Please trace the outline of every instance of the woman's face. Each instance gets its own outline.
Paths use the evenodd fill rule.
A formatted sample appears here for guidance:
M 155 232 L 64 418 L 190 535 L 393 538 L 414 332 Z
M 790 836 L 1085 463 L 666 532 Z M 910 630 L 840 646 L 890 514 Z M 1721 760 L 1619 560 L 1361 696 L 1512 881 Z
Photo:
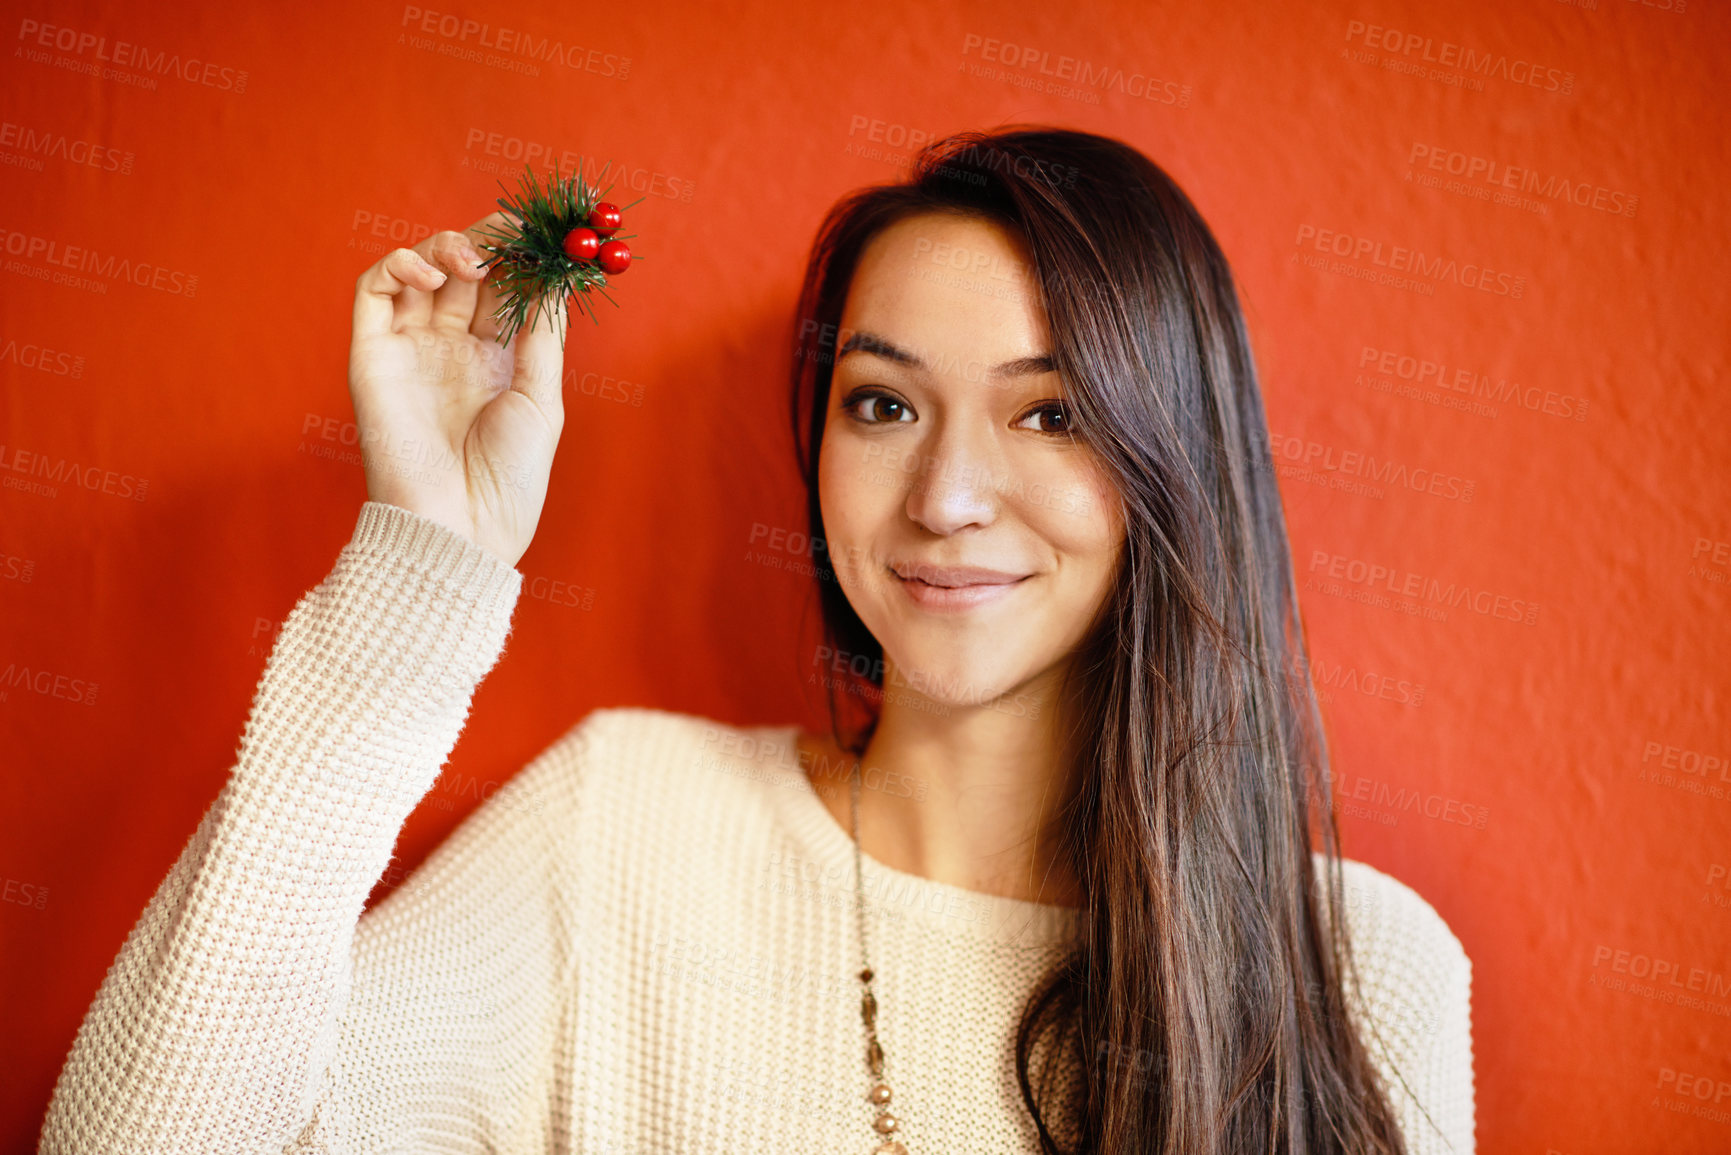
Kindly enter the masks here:
M 996 222 L 952 213 L 923 213 L 889 226 L 870 240 L 857 266 L 843 312 L 819 462 L 819 489 L 828 549 L 847 599 L 886 652 L 886 694 L 915 693 L 952 705 L 991 704 L 1018 712 L 1031 682 L 1060 671 L 1112 586 L 1124 530 L 1117 496 L 1089 448 L 1067 435 L 1064 383 L 1050 365 L 1046 325 L 1019 239 Z

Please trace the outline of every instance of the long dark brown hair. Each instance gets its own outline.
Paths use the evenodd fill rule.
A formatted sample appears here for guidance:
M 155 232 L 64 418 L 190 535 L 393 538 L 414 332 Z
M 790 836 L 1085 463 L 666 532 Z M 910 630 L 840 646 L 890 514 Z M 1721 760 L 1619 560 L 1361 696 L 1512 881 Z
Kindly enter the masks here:
M 1001 223 L 1024 242 L 1074 426 L 1121 495 L 1127 531 L 1115 585 L 1072 662 L 1060 697 L 1071 792 L 1060 813 L 1060 843 L 1083 893 L 1079 941 L 1030 998 L 1017 1028 L 1016 1069 L 1024 1100 L 1048 1154 L 1403 1153 L 1406 1147 L 1343 985 L 1356 980 L 1345 923 L 1342 880 L 1326 743 L 1306 660 L 1303 625 L 1257 377 L 1229 263 L 1193 204 L 1164 171 L 1128 144 L 1092 133 L 1020 126 L 941 139 L 921 151 L 907 181 L 855 191 L 830 210 L 811 251 L 798 308 L 791 409 L 815 547 L 825 543 L 817 467 L 845 298 L 864 245 L 887 225 L 923 211 L 963 212 Z M 865 659 L 863 686 L 830 686 L 834 740 L 859 755 L 871 735 L 883 652 L 833 579 L 819 582 L 827 645 Z

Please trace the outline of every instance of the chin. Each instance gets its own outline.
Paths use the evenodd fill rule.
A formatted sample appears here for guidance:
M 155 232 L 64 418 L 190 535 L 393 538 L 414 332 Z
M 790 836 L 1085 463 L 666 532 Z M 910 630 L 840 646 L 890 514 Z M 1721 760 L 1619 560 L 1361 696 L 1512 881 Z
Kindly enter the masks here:
M 1019 696 L 1016 689 L 1027 681 L 1019 672 L 1026 663 L 1007 659 L 1000 645 L 993 645 L 991 654 L 969 654 L 951 645 L 939 653 L 920 653 L 924 647 L 896 647 L 892 639 L 884 652 L 894 655 L 886 668 L 885 697 L 902 696 L 906 705 L 921 706 L 927 703 L 945 712 L 964 710 L 995 702 L 994 709 L 1010 709 Z M 998 702 L 1007 695 L 1011 701 Z

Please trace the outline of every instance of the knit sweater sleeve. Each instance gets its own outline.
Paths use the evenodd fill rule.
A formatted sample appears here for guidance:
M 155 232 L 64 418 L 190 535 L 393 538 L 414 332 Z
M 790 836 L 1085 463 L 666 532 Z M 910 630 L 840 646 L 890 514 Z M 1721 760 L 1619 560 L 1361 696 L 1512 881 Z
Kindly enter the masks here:
M 389 863 L 402 823 L 432 786 L 466 721 L 475 688 L 501 655 L 522 581 L 518 571 L 457 533 L 398 507 L 367 501 L 332 571 L 290 612 L 266 665 L 228 779 L 128 937 L 87 1012 L 54 1091 L 39 1143 L 43 1153 L 359 1150 L 469 1144 L 535 1122 L 536 1080 L 549 1064 L 547 1035 L 568 978 L 567 929 L 542 808 L 532 804 L 533 783 L 514 780 L 496 794 L 401 888 L 362 918 L 365 900 Z
M 1433 1088 L 1445 1122 L 1441 1136 L 1432 1133 L 1428 1146 L 1419 1149 L 1454 1155 L 1473 1155 L 1475 1148 L 1475 1096 L 1470 1002 L 1472 966 L 1464 951 L 1451 959 L 1439 1000 L 1436 1040 L 1429 1049 L 1425 1065 L 1427 1084 Z
M 1382 1078 L 1411 1155 L 1473 1155 L 1475 1148 L 1475 1096 L 1470 1004 L 1472 964 L 1461 943 L 1435 909 L 1410 887 L 1365 863 L 1342 860 L 1348 924 L 1362 984 L 1360 1016 L 1367 1046 Z

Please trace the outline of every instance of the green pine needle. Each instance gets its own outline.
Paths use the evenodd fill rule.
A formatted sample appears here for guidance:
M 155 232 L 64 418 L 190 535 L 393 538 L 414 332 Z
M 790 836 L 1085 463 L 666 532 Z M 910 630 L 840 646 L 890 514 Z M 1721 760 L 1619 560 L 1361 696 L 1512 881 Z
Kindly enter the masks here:
M 537 315 L 545 314 L 551 323 L 558 300 L 567 295 L 598 324 L 590 299 L 590 292 L 597 292 L 617 308 L 617 302 L 606 293 L 607 277 L 596 260 L 574 260 L 563 251 L 564 238 L 575 227 L 588 227 L 589 212 L 605 197 L 607 189 L 597 190 L 582 179 L 581 161 L 576 176 L 561 176 L 556 162 L 544 188 L 537 180 L 531 166 L 526 164 L 517 196 L 500 198 L 497 203 L 515 223 L 515 229 L 490 229 L 491 240 L 480 241 L 479 247 L 492 254 L 485 265 L 500 270 L 497 285 L 502 298 L 493 316 L 499 325 L 499 343 L 506 344 Z M 608 239 L 624 240 L 636 234 L 617 233 Z M 561 327 L 559 333 L 562 349 L 565 333 Z

